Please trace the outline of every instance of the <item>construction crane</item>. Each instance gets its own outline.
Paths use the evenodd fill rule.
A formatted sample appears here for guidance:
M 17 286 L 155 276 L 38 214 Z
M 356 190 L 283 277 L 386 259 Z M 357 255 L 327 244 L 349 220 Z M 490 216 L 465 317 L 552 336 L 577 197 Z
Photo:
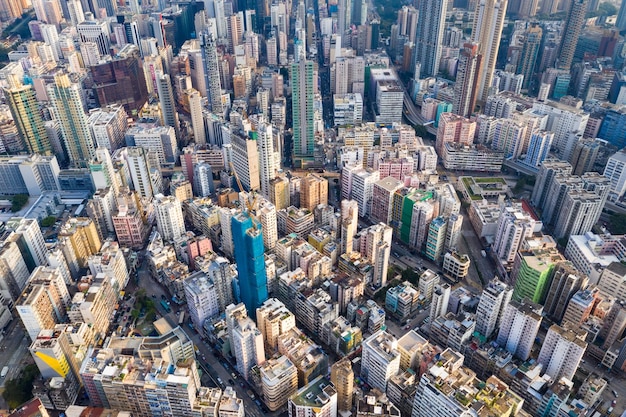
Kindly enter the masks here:
M 248 197 L 245 202 L 247 210 L 249 214 L 253 224 L 254 229 L 257 230 L 258 226 L 254 208 L 256 204 L 257 200 L 257 195 L 251 191 L 248 193 Z M 232 171 L 235 177 L 240 192 L 244 191 L 242 184 L 232 161 L 229 163 Z

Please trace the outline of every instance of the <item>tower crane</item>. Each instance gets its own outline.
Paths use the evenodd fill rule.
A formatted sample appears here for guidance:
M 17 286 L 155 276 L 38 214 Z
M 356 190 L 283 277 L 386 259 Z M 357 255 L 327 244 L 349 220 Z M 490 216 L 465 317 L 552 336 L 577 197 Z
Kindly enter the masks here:
M 256 231 L 258 228 L 258 221 L 256 218 L 256 211 L 254 208 L 256 204 L 257 200 L 257 194 L 252 192 L 248 192 L 248 197 L 245 202 L 247 210 L 252 221 L 253 226 Z M 244 191 L 242 184 L 232 161 L 229 161 L 230 167 L 235 177 L 240 192 Z

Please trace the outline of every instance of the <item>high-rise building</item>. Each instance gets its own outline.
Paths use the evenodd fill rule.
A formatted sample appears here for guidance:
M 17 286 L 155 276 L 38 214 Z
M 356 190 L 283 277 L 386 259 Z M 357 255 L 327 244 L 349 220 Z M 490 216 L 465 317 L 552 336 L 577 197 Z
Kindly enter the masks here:
M 186 231 L 183 216 L 181 203 L 174 196 L 165 196 L 161 194 L 157 194 L 155 197 L 155 210 L 156 214 L 157 228 L 164 241 L 175 241 L 184 235 Z
M 553 324 L 549 329 L 541 347 L 537 361 L 543 366 L 543 372 L 555 380 L 559 380 L 565 378 L 572 380 L 581 361 L 587 347 L 584 337 L 586 333 L 580 334 L 573 330 Z
M 532 194 L 531 200 L 534 206 L 542 210 L 543 210 L 544 206 L 550 195 L 550 189 L 553 178 L 559 174 L 570 175 L 572 171 L 572 167 L 568 162 L 555 159 L 548 159 L 543 161 L 540 167 Z
M 374 269 L 370 283 L 376 287 L 385 287 L 387 279 L 387 269 L 391 250 L 393 230 L 391 227 L 383 223 L 379 223 L 361 231 L 359 240 L 360 246 L 360 251 L 361 255 L 367 258 L 373 265 Z
M 48 94 L 50 98 L 55 116 L 59 120 L 66 150 L 72 164 L 77 167 L 86 167 L 89 160 L 95 156 L 95 145 L 89 128 L 88 117 L 84 109 L 82 90 L 78 83 L 71 82 L 68 74 L 57 74 L 54 78 L 54 83 L 48 84 Z
M 341 216 L 342 220 L 341 225 L 341 254 L 349 254 L 353 252 L 353 240 L 358 228 L 358 205 L 356 201 L 352 200 L 342 200 L 341 207 Z
M 60 242 L 62 240 L 67 241 L 72 250 L 79 267 L 82 268 L 87 266 L 90 257 L 97 254 L 102 247 L 102 243 L 99 237 L 95 223 L 90 218 L 84 217 L 79 217 L 75 218 L 71 217 L 62 225 L 58 234 Z
M 476 43 L 465 43 L 460 55 L 458 62 L 454 92 L 453 112 L 464 117 L 468 117 L 473 113 L 479 93 L 479 83 L 482 76 L 488 69 L 481 69 L 483 56 L 479 52 L 479 45 Z
M 157 73 L 156 78 L 157 88 L 161 111 L 161 113 L 164 125 L 173 127 L 177 133 L 179 129 L 178 111 L 177 112 L 175 99 L 171 81 L 169 74 Z
M 400 354 L 397 348 L 397 339 L 384 330 L 380 330 L 362 342 L 361 376 L 372 388 L 376 388 L 385 393 L 388 381 L 393 376 L 398 373 L 400 364 Z
M 328 180 L 316 174 L 309 174 L 301 180 L 300 201 L 300 207 L 305 208 L 311 211 L 320 204 L 328 204 Z
M 291 329 L 296 327 L 295 317 L 292 312 L 288 310 L 282 302 L 275 298 L 271 298 L 267 300 L 257 309 L 256 314 L 258 327 L 262 334 L 267 347 L 276 352 L 277 347 L 278 337 Z
M 433 289 L 429 316 L 432 323 L 439 317 L 445 316 L 447 312 L 449 300 L 451 292 L 451 288 L 449 284 L 445 283 L 441 284 L 436 284 Z
M 537 23 L 532 23 L 530 27 L 526 30 L 525 35 L 524 43 L 522 51 L 522 55 L 519 61 L 516 73 L 523 75 L 522 88 L 527 90 L 531 87 L 535 70 L 539 50 L 542 38 L 542 27 Z
M 259 173 L 260 187 L 262 195 L 269 199 L 270 197 L 270 181 L 275 178 L 277 169 L 280 167 L 276 165 L 273 132 L 272 126 L 266 122 L 265 118 L 262 118 L 257 124 L 255 131 L 251 132 L 252 137 L 256 140 L 258 150 L 259 162 Z
M 527 360 L 530 354 L 542 320 L 541 314 L 542 310 L 542 306 L 529 302 L 524 302 L 520 303 L 512 300 L 504 309 L 501 320 L 500 329 L 496 340 L 498 344 L 514 355 L 522 360 Z
M 508 206 L 504 206 L 498 221 L 497 230 L 493 246 L 493 251 L 501 262 L 507 264 L 512 264 L 519 249 L 522 243 L 527 237 L 531 237 L 533 233 L 540 232 L 542 227 L 542 223 L 536 220 L 530 215 L 517 207 Z
M 109 22 L 106 20 L 98 20 L 92 19 L 90 20 L 86 20 L 76 26 L 76 29 L 80 38 L 81 43 L 92 42 L 96 44 L 100 55 L 105 56 L 110 54 L 110 49 L 111 45 L 110 40 Z
M 232 161 L 238 176 L 245 190 L 238 191 L 246 191 L 259 190 L 260 186 L 260 167 L 259 148 L 257 142 L 254 138 L 254 132 L 251 132 L 251 136 L 245 136 L 242 134 L 235 134 L 231 135 L 232 153 Z
M 128 147 L 126 152 L 128 166 L 134 190 L 138 193 L 140 197 L 150 199 L 155 195 L 150 175 L 151 168 L 146 149 L 142 147 Z
M 445 241 L 448 223 L 446 218 L 439 216 L 431 221 L 428 230 L 427 238 L 425 244 L 424 253 L 427 258 L 438 263 L 440 262 L 444 253 Z
M 561 322 L 564 316 L 566 309 L 570 300 L 579 289 L 586 285 L 587 278 L 577 270 L 572 263 L 568 262 L 561 262 L 555 269 L 550 287 L 544 304 L 546 316 L 557 322 Z
M 514 261 L 511 272 L 510 277 L 514 287 L 513 299 L 517 301 L 527 300 L 536 303 L 543 303 L 548 290 L 549 281 L 553 271 L 558 263 L 565 260 L 555 247 L 550 247 L 532 250 L 520 250 L 517 254 Z
M 204 71 L 205 83 L 207 90 L 210 108 L 212 112 L 220 116 L 224 111 L 222 103 L 222 87 L 220 77 L 218 52 L 217 51 L 216 39 L 214 39 L 214 34 L 207 30 L 200 35 L 202 47 L 202 55 L 204 63 Z
M 343 359 L 331 365 L 331 380 L 337 392 L 337 407 L 338 411 L 350 412 L 352 409 L 352 403 L 354 379 L 354 374 L 352 368 L 352 362 L 348 359 Z
M 561 41 L 558 60 L 557 61 L 557 69 L 569 70 L 573 60 L 576 47 L 577 44 L 584 25 L 588 6 L 588 0 L 573 0 L 569 8 L 564 30 L 563 31 L 561 37 Z
M 267 285 L 267 279 L 265 267 L 263 238 L 262 235 L 262 230 L 256 219 L 252 219 L 248 212 L 244 212 L 232 217 L 231 225 L 232 235 L 239 278 L 239 282 L 240 296 L 243 303 L 253 316 L 256 314 L 256 310 L 268 298 Z
M 288 411 L 289 417 L 337 417 L 338 394 L 335 388 L 326 377 L 320 375 L 289 398 L 288 403 Z
M 419 14 L 415 41 L 413 70 L 415 79 L 437 76 L 439 68 L 439 64 L 443 42 L 443 38 L 446 15 L 448 2 L 435 0 L 427 0 L 419 2 Z
M 263 230 L 263 240 L 265 248 L 269 250 L 273 249 L 276 245 L 278 237 L 277 212 L 275 206 L 267 200 L 263 200 L 260 204 L 257 214 Z
M 575 146 L 569 161 L 573 167 L 572 172 L 573 175 L 581 175 L 586 172 L 593 171 L 597 158 L 599 150 L 603 147 L 603 141 L 596 139 L 582 139 L 577 142 Z
M 23 256 L 18 245 L 19 235 L 13 234 L 7 237 L 0 248 L 0 288 L 4 294 L 4 298 L 15 302 L 26 286 L 30 275 Z
M 314 120 L 314 97 L 315 73 L 313 61 L 305 60 L 290 65 L 290 78 L 292 89 L 292 111 L 293 133 L 293 159 L 294 167 L 304 167 L 313 160 L 314 154 L 315 137 Z
M 609 194 L 608 198 L 612 201 L 617 201 L 622 198 L 622 197 L 626 191 L 626 152 L 622 151 L 619 151 L 612 155 L 608 160 L 603 173 L 604 176 L 609 179 L 610 185 Z
M 510 302 L 512 295 L 512 289 L 504 283 L 494 279 L 485 287 L 481 295 L 476 314 L 476 330 L 486 338 L 490 338 L 492 334 L 499 326 L 502 315 L 505 308 Z
M 255 365 L 259 365 L 265 362 L 265 353 L 263 341 L 263 336 L 252 319 L 249 318 L 245 307 L 242 303 L 236 305 L 232 304 L 227 307 L 225 312 L 231 344 L 237 364 L 237 370 L 246 380 L 250 380 L 250 370 Z
M 18 85 L 21 83 L 14 83 L 14 86 L 4 89 L 4 94 L 19 135 L 22 141 L 26 146 L 28 153 L 51 154 L 52 150 L 48 136 L 39 107 L 39 103 L 36 98 L 36 94 L 32 85 Z
M 206 320 L 218 316 L 220 313 L 218 298 L 218 292 L 215 284 L 211 278 L 206 275 L 203 271 L 198 271 L 184 279 L 184 284 L 186 301 L 190 317 L 196 329 L 202 329 Z
M 458 115 L 450 113 L 443 113 L 440 117 L 436 138 L 436 142 L 435 146 L 437 151 L 440 156 L 443 155 L 444 149 L 446 143 L 456 143 L 464 145 L 469 145 L 473 144 L 474 136 L 476 129 L 476 122 Z
M 271 359 L 265 362 L 259 369 L 262 388 L 265 404 L 270 411 L 275 411 L 287 403 L 289 398 L 296 394 L 298 385 L 298 376 L 296 367 L 287 356 L 283 355 L 275 359 Z
M 615 25 L 620 31 L 622 31 L 626 29 L 626 5 L 625 3 L 621 3 L 617 18 Z
M 97 148 L 104 148 L 110 153 L 124 146 L 124 135 L 128 127 L 128 116 L 125 111 L 123 106 L 119 105 L 113 105 L 106 107 L 102 107 L 95 111 L 90 112 L 89 119 L 89 126 Z
M 29 271 L 32 272 L 37 266 L 46 265 L 46 253 L 47 251 L 46 244 L 37 219 L 14 217 L 7 221 L 6 228 L 15 232 L 18 237 L 16 242 L 21 252 Z
M 478 45 L 478 52 L 482 57 L 482 67 L 478 72 L 478 81 L 475 88 L 477 89 L 476 96 L 480 103 L 485 103 L 489 94 L 499 49 L 508 0 L 479 0 L 476 6 L 472 30 L 472 41 Z

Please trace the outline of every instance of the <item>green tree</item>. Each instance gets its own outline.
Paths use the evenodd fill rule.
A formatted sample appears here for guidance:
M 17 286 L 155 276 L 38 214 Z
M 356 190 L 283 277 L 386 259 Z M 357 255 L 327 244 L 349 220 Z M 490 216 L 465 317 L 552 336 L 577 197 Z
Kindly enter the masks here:
M 10 409 L 14 409 L 33 398 L 32 389 L 33 391 L 33 381 L 40 375 L 39 370 L 35 364 L 28 364 L 22 371 L 19 376 L 6 382 L 3 394 L 2 395 Z
M 25 206 L 28 201 L 29 196 L 27 195 L 29 194 L 18 194 L 13 197 L 12 202 L 12 209 L 11 207 L 12 212 L 16 212 L 20 210 Z
M 44 227 L 50 227 L 55 224 L 56 218 L 55 216 L 54 216 L 48 216 L 41 220 L 41 226 Z

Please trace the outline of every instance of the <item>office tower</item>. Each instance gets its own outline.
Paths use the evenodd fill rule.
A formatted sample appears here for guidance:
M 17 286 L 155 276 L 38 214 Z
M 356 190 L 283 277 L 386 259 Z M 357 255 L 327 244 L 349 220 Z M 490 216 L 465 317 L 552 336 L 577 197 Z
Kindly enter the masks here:
M 444 2 L 436 0 L 428 0 L 419 2 L 419 14 L 415 41 L 413 70 L 414 74 L 414 79 L 433 77 L 438 74 L 446 15 L 448 2 Z
M 508 1 L 506 0 L 481 0 L 477 3 L 472 30 L 472 41 L 478 45 L 478 52 L 482 57 L 482 67 L 478 72 L 479 79 L 476 85 L 476 97 L 481 104 L 485 103 L 489 94 L 499 49 L 504 20 Z
M 391 377 L 398 373 L 400 364 L 400 354 L 397 348 L 397 340 L 391 335 L 384 330 L 379 330 L 368 338 L 362 342 L 362 349 L 361 376 L 372 388 L 376 388 L 384 392 L 386 391 L 387 383 Z
M 88 117 L 84 110 L 81 87 L 78 83 L 71 82 L 68 74 L 57 74 L 54 78 L 54 82 L 48 85 L 48 94 L 50 98 L 55 116 L 59 121 L 66 149 L 71 163 L 77 167 L 86 167 L 89 160 L 93 158 L 95 154 L 95 146 L 89 128 Z
M 265 118 L 260 118 L 256 128 L 252 133 L 251 131 L 252 138 L 256 140 L 259 159 L 259 173 L 260 187 L 262 195 L 269 199 L 270 197 L 270 181 L 275 178 L 277 169 L 280 168 L 276 165 L 274 145 L 273 130 L 270 124 L 266 123 Z
M 151 167 L 148 159 L 147 150 L 142 147 L 127 147 L 127 161 L 134 190 L 138 193 L 140 197 L 150 199 L 155 195 L 150 175 Z
M 526 30 L 524 43 L 522 51 L 522 55 L 519 61 L 516 73 L 523 75 L 522 88 L 527 90 L 531 85 L 535 71 L 535 68 L 543 33 L 541 26 L 537 23 L 532 23 L 530 27 Z
M 553 324 L 549 329 L 541 347 L 537 361 L 543 366 L 542 371 L 555 380 L 559 380 L 564 377 L 571 381 L 574 376 L 587 347 L 584 337 L 586 333 L 580 334 L 573 330 Z
M 157 88 L 160 104 L 162 117 L 164 125 L 174 127 L 175 131 L 178 132 L 179 126 L 178 113 L 176 107 L 176 103 L 170 78 L 169 74 L 157 73 L 156 76 Z
M 183 236 L 186 232 L 182 210 L 182 205 L 177 199 L 171 196 L 164 196 L 158 193 L 155 197 L 155 210 L 156 214 L 157 228 L 164 241 L 174 241 Z
M 266 346 L 272 351 L 276 351 L 277 347 L 278 337 L 283 334 L 296 327 L 295 316 L 285 306 L 282 302 L 275 298 L 270 298 L 263 303 L 256 311 L 257 323 L 259 329 L 263 335 Z
M 266 361 L 263 365 L 259 367 L 262 389 L 264 397 L 264 402 L 270 411 L 275 411 L 287 403 L 288 399 L 294 395 L 297 391 L 298 383 L 298 378 L 297 369 L 287 356 L 280 356 L 280 357 Z
M 28 153 L 51 154 L 52 150 L 37 99 L 35 91 L 32 85 L 20 85 L 13 75 L 13 86 L 3 89 L 5 97 L 19 135 L 22 141 L 26 146 Z
M 297 417 L 301 416 L 312 417 L 336 417 L 338 405 L 338 394 L 336 389 L 326 377 L 320 375 L 299 390 L 288 399 L 288 409 L 289 417 Z
M 222 103 L 222 90 L 219 67 L 219 61 L 216 42 L 212 33 L 207 30 L 201 34 L 202 55 L 204 66 L 204 71 L 205 83 L 208 95 L 209 107 L 212 112 L 217 115 L 222 115 L 224 111 Z
M 47 267 L 40 266 L 35 269 L 31 275 L 27 286 L 16 303 L 16 309 L 31 340 L 35 340 L 41 331 L 41 330 L 53 328 L 55 324 L 63 323 L 67 318 L 66 311 L 70 304 L 70 296 L 63 278 L 58 271 Z
M 464 117 L 469 117 L 474 111 L 476 100 L 480 91 L 478 90 L 480 78 L 481 71 L 482 57 L 479 53 L 479 45 L 475 43 L 465 43 L 460 55 L 458 63 L 454 93 L 453 112 Z
M 546 315 L 556 322 L 560 322 L 563 318 L 569 301 L 579 289 L 586 285 L 587 280 L 584 275 L 575 268 L 570 261 L 558 264 L 552 277 L 552 281 L 544 305 Z
M 615 24 L 616 28 L 620 31 L 622 31 L 626 29 L 626 3 L 622 2 L 619 10 Z
M 383 223 L 379 223 L 361 231 L 360 236 L 360 251 L 361 255 L 367 258 L 373 265 L 374 269 L 370 283 L 376 287 L 385 287 L 387 279 L 387 269 L 391 250 L 393 230 L 391 227 Z
M 114 57 L 98 60 L 88 68 L 93 81 L 93 91 L 97 97 L 99 105 L 103 107 L 111 105 L 122 105 L 129 115 L 133 115 L 140 111 L 148 99 L 148 91 L 145 73 L 142 68 L 140 50 L 135 44 L 125 44 Z
M 542 222 L 535 220 L 527 213 L 518 207 L 504 206 L 499 218 L 493 246 L 493 251 L 501 262 L 506 264 L 510 263 L 512 264 L 519 249 L 523 241 L 537 232 L 541 232 Z
M 451 289 L 450 284 L 444 283 L 442 284 L 436 284 L 433 289 L 432 295 L 432 299 L 429 316 L 432 323 L 439 317 L 445 316 L 447 312 L 449 299 L 451 293 Z
M 328 180 L 316 174 L 309 174 L 301 180 L 300 205 L 301 208 L 305 208 L 311 211 L 320 204 L 328 204 Z
M 269 250 L 273 249 L 276 246 L 278 239 L 277 212 L 275 206 L 267 200 L 263 200 L 259 205 L 257 212 L 258 217 L 262 227 L 263 233 L 263 240 L 265 248 Z
M 558 69 L 567 70 L 569 71 L 571 66 L 577 44 L 585 22 L 585 17 L 587 12 L 588 0 L 572 0 L 568 13 L 564 29 L 561 37 L 561 41 L 557 66 Z
M 92 42 L 96 44 L 100 55 L 105 56 L 110 55 L 110 41 L 109 22 L 105 20 L 87 20 L 75 26 L 77 30 L 81 43 Z
M 240 298 L 248 310 L 252 315 L 256 315 L 256 309 L 268 298 L 267 287 L 267 280 L 264 257 L 264 250 L 262 232 L 261 228 L 256 219 L 251 219 L 251 214 L 247 212 L 243 212 L 233 217 L 231 223 L 233 242 L 235 250 L 235 256 L 239 277 Z
M 293 134 L 293 159 L 294 167 L 305 168 L 307 164 L 313 160 L 315 139 L 314 118 L 314 91 L 315 79 L 314 62 L 306 60 L 302 60 L 298 63 L 292 63 L 290 67 L 290 77 L 292 89 L 292 112 Z
M 356 234 L 358 227 L 358 203 L 353 200 L 342 200 L 341 205 L 341 253 L 349 254 L 353 252 L 353 239 Z
M 498 328 L 505 308 L 510 302 L 512 295 L 512 289 L 503 282 L 494 279 L 485 287 L 481 295 L 476 314 L 476 330 L 488 340 L 494 331 Z
M 21 252 L 29 271 L 32 272 L 37 266 L 46 265 L 46 245 L 37 219 L 15 217 L 11 217 L 6 223 L 6 228 L 13 231 L 19 237 L 16 242 Z
M 352 362 L 348 359 L 343 359 L 332 364 L 331 369 L 331 380 L 337 392 L 337 410 L 341 412 L 350 412 L 352 408 L 352 401 L 354 386 L 354 374 L 352 368 Z
M 540 326 L 541 320 L 542 306 L 527 301 L 522 303 L 512 300 L 504 309 L 501 320 L 500 329 L 496 340 L 499 345 L 504 348 L 515 356 L 524 361 L 528 359 Z

